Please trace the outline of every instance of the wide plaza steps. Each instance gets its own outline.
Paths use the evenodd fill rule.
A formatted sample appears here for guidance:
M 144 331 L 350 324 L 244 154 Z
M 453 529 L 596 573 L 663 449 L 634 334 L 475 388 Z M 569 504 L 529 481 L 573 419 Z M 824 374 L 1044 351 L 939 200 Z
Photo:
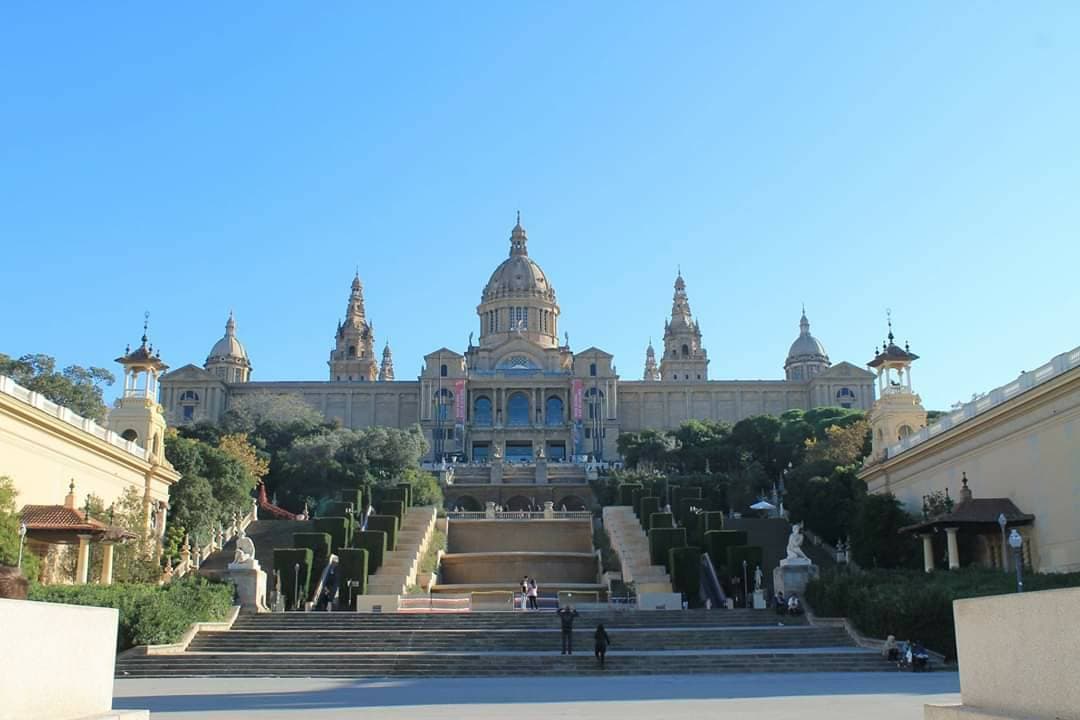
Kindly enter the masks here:
M 647 536 L 641 524 L 630 506 L 608 506 L 603 509 L 603 524 L 613 549 L 620 560 L 623 581 L 627 583 L 633 582 L 637 592 L 672 592 L 671 579 L 663 566 L 652 565 Z
M 387 614 L 331 613 L 241 614 L 229 631 L 200 632 L 183 654 L 120 657 L 116 670 L 118 677 L 427 677 L 606 674 L 649 674 L 884 671 L 894 668 L 876 652 L 859 648 L 841 628 L 809 626 L 803 618 L 779 617 L 768 611 L 738 610 L 696 611 L 661 611 L 607 610 L 581 613 L 575 624 L 573 656 L 561 656 L 559 620 L 552 612 L 478 612 L 454 614 Z M 606 669 L 600 670 L 592 656 L 592 634 L 597 622 L 603 622 L 612 640 Z
M 376 595 L 401 595 L 406 593 L 408 588 L 416 584 L 416 577 L 422 560 L 434 531 L 437 513 L 435 507 L 411 507 L 407 511 L 397 536 L 396 549 L 385 554 L 382 566 L 368 579 L 367 594 Z

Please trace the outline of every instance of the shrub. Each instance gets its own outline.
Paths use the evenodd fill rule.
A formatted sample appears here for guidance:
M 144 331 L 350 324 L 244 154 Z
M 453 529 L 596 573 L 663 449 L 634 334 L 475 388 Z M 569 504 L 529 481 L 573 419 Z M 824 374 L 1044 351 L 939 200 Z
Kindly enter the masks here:
M 596 526 L 593 531 L 593 545 L 600 550 L 601 556 L 602 571 L 607 572 L 621 572 L 621 565 L 615 552 L 611 545 L 609 536 L 606 530 L 602 527 Z
M 703 528 L 702 535 L 706 532 L 711 531 L 719 531 L 724 529 L 724 513 L 720 511 L 707 511 L 701 514 L 701 520 Z
M 403 493 L 402 501 L 405 505 L 405 507 L 409 507 L 413 504 L 412 491 L 412 487 L 410 483 L 406 482 L 399 482 L 396 487 Z
M 350 546 L 352 526 L 350 519 L 343 517 L 326 517 L 313 520 L 313 526 L 316 533 L 328 533 L 331 537 L 331 551 L 336 553 L 338 549 Z
M 704 533 L 703 550 L 708 553 L 718 577 L 723 578 L 727 577 L 727 552 L 730 547 L 746 545 L 748 538 L 746 531 L 722 531 L 712 530 Z
M 651 563 L 655 565 L 662 565 L 667 566 L 669 559 L 669 551 L 674 547 L 686 547 L 686 533 L 684 528 L 657 528 L 649 531 L 648 535 Z M 671 569 L 667 567 L 669 573 Z
M 647 490 L 642 487 L 636 487 L 631 492 L 631 505 L 635 512 L 635 513 L 640 510 L 640 504 L 641 498 L 646 496 L 649 494 Z
M 646 530 L 649 529 L 649 519 L 653 513 L 657 513 L 661 511 L 660 502 L 660 498 L 653 496 L 644 496 L 639 499 L 637 517 Z
M 670 548 L 668 564 L 671 574 L 673 589 L 677 592 L 685 594 L 688 602 L 692 606 L 698 605 L 700 586 L 700 565 L 702 553 L 699 548 L 693 547 Z
M 407 506 L 408 489 L 403 489 L 399 486 L 392 487 L 384 489 L 381 494 L 381 499 L 377 506 L 381 509 L 387 502 L 399 502 Z M 383 511 L 382 514 L 389 514 Z
M 409 490 L 409 506 L 430 506 L 441 507 L 444 502 L 444 495 L 436 477 L 433 473 L 416 469 L 411 469 L 402 476 L 408 478 Z
M 275 548 L 273 554 L 273 569 L 279 573 L 281 585 L 279 591 L 283 593 L 287 608 L 295 609 L 297 596 L 301 603 L 308 599 L 313 560 L 313 551 L 308 548 Z M 298 576 L 296 570 L 296 564 L 300 565 Z
M 344 606 L 353 609 L 349 602 L 350 594 L 349 581 L 357 581 L 359 586 L 351 589 L 352 598 L 366 593 L 369 555 L 368 550 L 352 548 L 339 551 L 338 555 L 339 603 Z
M 634 490 L 641 490 L 643 485 L 636 483 L 625 483 L 618 486 L 618 505 L 633 507 L 633 494 Z
M 762 571 L 767 573 L 763 559 L 763 549 L 759 546 L 739 545 L 727 548 L 726 569 L 727 577 L 734 576 L 743 579 L 743 561 L 746 561 L 745 575 L 746 585 L 743 590 L 748 593 L 752 590 L 755 567 L 762 567 Z
M 350 513 L 349 508 L 352 504 L 347 501 L 331 501 L 326 504 L 322 515 L 325 517 L 342 517 L 351 518 L 352 514 L 356 512 L 356 507 L 353 505 L 353 513 Z
M 375 574 L 382 564 L 387 550 L 386 532 L 370 530 L 357 532 L 354 538 L 355 548 L 367 550 L 368 554 L 368 575 Z
M 162 587 L 156 584 L 68 585 L 34 586 L 30 591 L 30 600 L 79 605 L 116 608 L 119 612 L 117 650 L 124 650 L 137 645 L 176 643 L 194 622 L 222 621 L 227 617 L 233 604 L 234 590 L 232 585 L 195 576 L 178 580 Z
M 367 526 L 368 531 L 383 531 L 386 535 L 386 550 L 391 551 L 396 550 L 396 543 L 398 528 L 398 517 L 390 515 L 372 515 L 368 517 Z
M 1015 591 L 1015 578 L 1012 574 L 983 568 L 970 567 L 959 570 L 929 573 L 917 570 L 877 570 L 859 573 L 835 571 L 825 573 L 808 585 L 804 598 L 819 616 L 847 616 L 860 631 L 868 636 L 882 638 L 892 634 L 903 640 L 916 640 L 951 659 L 956 655 L 952 602 L 957 599 L 1011 593 Z M 1042 590 L 1080 586 L 1080 573 L 1025 575 L 1025 590 Z
M 339 497 L 341 502 L 348 503 L 352 503 L 354 507 L 354 512 L 359 515 L 366 509 L 363 503 L 364 493 L 362 488 L 348 489 L 339 491 Z
M 325 564 L 328 560 L 331 553 L 331 549 L 332 537 L 327 533 L 305 532 L 303 533 L 294 533 L 293 538 L 293 547 L 298 548 L 307 548 L 312 550 L 313 554 L 313 562 L 316 567 Z
M 388 516 L 392 516 L 398 518 L 399 525 L 404 522 L 405 510 L 405 502 L 396 500 L 392 501 L 385 500 L 379 504 L 379 511 L 381 515 Z
M 674 528 L 674 519 L 671 513 L 661 512 L 654 512 L 647 516 L 649 530 L 660 528 Z

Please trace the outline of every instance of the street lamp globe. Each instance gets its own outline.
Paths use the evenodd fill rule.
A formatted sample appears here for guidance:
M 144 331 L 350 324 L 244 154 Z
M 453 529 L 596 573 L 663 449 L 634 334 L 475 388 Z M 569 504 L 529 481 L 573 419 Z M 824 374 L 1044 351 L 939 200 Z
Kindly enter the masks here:
M 1022 548 L 1023 543 L 1023 539 L 1019 532 L 1015 529 L 1012 529 L 1008 538 L 1008 543 L 1013 550 L 1018 550 Z

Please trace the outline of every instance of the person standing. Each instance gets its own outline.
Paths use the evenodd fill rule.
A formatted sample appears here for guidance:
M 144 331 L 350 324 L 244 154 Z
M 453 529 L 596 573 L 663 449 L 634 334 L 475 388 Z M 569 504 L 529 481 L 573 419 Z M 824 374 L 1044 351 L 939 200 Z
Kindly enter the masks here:
M 607 649 L 610 643 L 610 639 L 602 623 L 599 623 L 594 633 L 594 653 L 599 662 L 601 668 L 605 667 L 605 660 Z
M 528 580 L 528 590 L 527 590 L 529 605 L 533 610 L 539 610 L 538 601 L 538 588 L 535 579 L 530 577 Z
M 558 614 L 560 618 L 561 626 L 562 655 L 572 655 L 572 635 L 574 619 L 579 615 L 573 607 L 568 605 L 558 610 Z
M 521 610 L 527 610 L 529 606 L 528 595 L 529 587 L 528 576 L 524 576 L 521 582 Z

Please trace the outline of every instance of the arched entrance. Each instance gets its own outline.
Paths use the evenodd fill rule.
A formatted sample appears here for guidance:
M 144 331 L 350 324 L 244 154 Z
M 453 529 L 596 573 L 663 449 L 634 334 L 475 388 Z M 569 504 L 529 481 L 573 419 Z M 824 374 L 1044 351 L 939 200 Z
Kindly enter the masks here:
M 515 495 L 505 502 L 505 509 L 512 511 L 528 511 L 531 506 L 530 499 L 523 496 Z
M 564 510 L 571 511 L 583 511 L 589 509 L 583 499 L 575 495 L 568 495 L 559 500 L 553 508 L 558 511 Z

